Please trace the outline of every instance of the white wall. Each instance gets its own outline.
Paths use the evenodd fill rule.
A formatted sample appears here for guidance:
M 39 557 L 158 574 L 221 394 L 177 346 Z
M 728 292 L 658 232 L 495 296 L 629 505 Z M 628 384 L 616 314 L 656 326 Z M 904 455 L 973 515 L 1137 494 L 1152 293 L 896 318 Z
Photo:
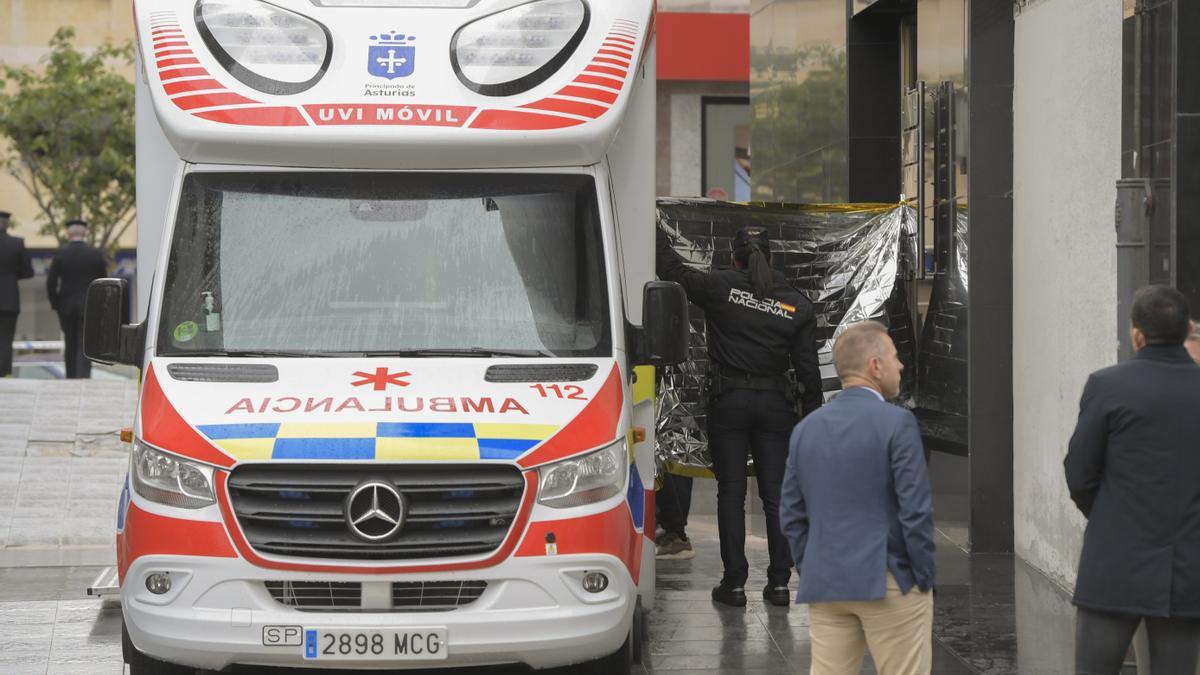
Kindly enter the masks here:
M 702 181 L 701 176 L 703 139 L 702 116 L 702 96 L 697 93 L 673 93 L 670 97 L 670 165 L 671 169 L 670 196 L 686 197 L 693 196 L 702 196 Z
M 1119 178 L 1121 130 L 1122 0 L 1042 0 L 1028 4 L 1015 20 L 1014 150 L 1014 464 L 1015 542 L 1017 553 L 1061 586 L 1073 587 L 1084 522 L 1068 498 L 1061 463 L 1078 413 L 1078 397 L 1089 372 L 1115 362 L 1117 350 L 1116 315 L 1116 264 L 1114 219 L 1115 181 Z

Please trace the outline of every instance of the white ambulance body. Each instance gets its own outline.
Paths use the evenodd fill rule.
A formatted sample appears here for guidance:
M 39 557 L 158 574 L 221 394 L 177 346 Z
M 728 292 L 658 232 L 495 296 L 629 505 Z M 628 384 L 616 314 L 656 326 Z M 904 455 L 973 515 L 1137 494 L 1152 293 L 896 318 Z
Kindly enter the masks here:
M 134 673 L 219 669 L 235 664 L 329 668 L 420 669 L 519 662 L 538 668 L 583 664 L 607 672 L 625 671 L 642 638 L 641 615 L 653 605 L 654 366 L 681 360 L 686 344 L 686 303 L 678 286 L 653 281 L 654 50 L 651 0 L 137 0 L 139 276 L 134 324 L 124 324 L 124 282 L 102 279 L 89 290 L 85 347 L 93 359 L 137 364 L 143 376 L 128 479 L 121 496 L 117 540 L 126 658 Z

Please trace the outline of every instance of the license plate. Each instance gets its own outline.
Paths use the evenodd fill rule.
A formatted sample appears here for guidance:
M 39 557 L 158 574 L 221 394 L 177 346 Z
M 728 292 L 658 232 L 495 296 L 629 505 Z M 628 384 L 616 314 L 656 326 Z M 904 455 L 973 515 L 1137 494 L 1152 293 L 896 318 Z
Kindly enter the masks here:
M 303 649 L 305 660 L 442 660 L 448 658 L 448 631 L 443 627 L 422 629 L 305 629 Z

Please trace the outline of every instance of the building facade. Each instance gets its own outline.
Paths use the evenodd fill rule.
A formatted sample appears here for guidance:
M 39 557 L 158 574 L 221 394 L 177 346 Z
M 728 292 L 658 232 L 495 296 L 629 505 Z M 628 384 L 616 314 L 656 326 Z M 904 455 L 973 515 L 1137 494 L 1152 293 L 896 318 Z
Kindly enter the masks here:
M 1011 341 L 1011 336 L 1012 55 L 1012 8 L 1010 3 L 956 0 L 754 0 L 751 24 L 751 67 L 752 145 L 758 149 L 751 188 L 756 199 L 796 202 L 909 202 L 915 207 L 921 263 L 910 281 L 918 346 L 915 410 L 933 454 L 930 462 L 941 526 L 959 544 L 977 551 L 1012 551 L 1012 452 Z
M 1200 4 L 1176 0 L 753 0 L 751 27 L 752 144 L 758 149 L 751 185 L 755 198 L 788 201 L 910 201 L 919 213 L 924 266 L 916 277 L 920 349 L 917 412 L 929 447 L 939 526 L 972 552 L 1014 552 L 1065 590 L 1073 585 L 1085 522 L 1068 498 L 1062 466 L 1086 375 L 1128 356 L 1128 303 L 1134 289 L 1149 283 L 1173 283 L 1200 309 L 1200 193 L 1187 188 L 1200 173 L 1200 96 L 1192 83 L 1200 62 L 1188 37 L 1200 28 Z

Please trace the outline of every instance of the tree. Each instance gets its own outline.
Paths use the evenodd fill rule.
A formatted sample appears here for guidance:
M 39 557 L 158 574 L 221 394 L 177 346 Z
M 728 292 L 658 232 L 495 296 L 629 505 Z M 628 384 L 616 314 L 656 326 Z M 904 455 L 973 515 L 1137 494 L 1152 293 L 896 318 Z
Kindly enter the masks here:
M 74 217 L 88 220 L 90 242 L 112 255 L 120 238 L 134 221 L 135 194 L 134 165 L 134 85 L 113 68 L 133 61 L 133 44 L 105 45 L 87 54 L 74 48 L 75 30 L 66 26 L 58 30 L 50 42 L 51 51 L 44 61 L 44 71 L 4 66 L 0 70 L 0 133 L 10 142 L 9 155 L 0 158 L 1 163 L 32 196 L 39 207 L 40 232 L 62 238 L 64 223 Z

